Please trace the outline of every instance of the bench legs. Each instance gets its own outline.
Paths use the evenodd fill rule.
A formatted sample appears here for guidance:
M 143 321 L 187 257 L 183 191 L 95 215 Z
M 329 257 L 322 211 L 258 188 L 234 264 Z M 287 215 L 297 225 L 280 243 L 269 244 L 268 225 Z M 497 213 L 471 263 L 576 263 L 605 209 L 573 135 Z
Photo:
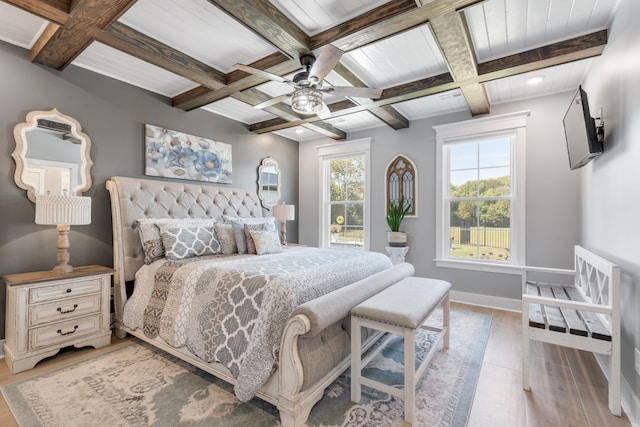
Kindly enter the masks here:
M 415 424 L 415 406 L 416 384 L 426 370 L 441 342 L 444 348 L 449 348 L 450 320 L 450 302 L 448 292 L 439 305 L 443 308 L 443 321 L 442 328 L 437 328 L 422 326 L 420 328 L 439 333 L 438 337 L 416 371 L 415 366 L 416 355 L 415 350 L 415 334 L 417 329 L 406 328 L 352 315 L 351 320 L 351 400 L 358 403 L 361 398 L 361 388 L 362 384 L 400 398 L 404 400 L 405 410 L 405 422 Z M 396 388 L 362 376 L 362 368 L 368 364 L 389 342 L 393 338 L 393 334 L 403 336 L 404 340 L 404 391 Z M 361 359 L 361 327 L 374 329 L 390 333 L 388 337 L 373 351 L 365 359 Z

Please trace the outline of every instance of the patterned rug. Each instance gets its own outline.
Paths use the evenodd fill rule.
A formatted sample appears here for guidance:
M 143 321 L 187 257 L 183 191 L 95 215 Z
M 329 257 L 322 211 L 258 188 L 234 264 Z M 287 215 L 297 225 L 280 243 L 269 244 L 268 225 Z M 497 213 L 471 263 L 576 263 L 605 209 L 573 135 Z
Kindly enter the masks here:
M 3 395 L 20 426 L 218 426 L 223 427 L 280 426 L 278 411 L 275 407 L 256 398 L 246 404 L 236 400 L 229 385 L 143 342 L 135 342 L 130 345 L 67 367 L 2 387 Z M 491 315 L 452 309 L 450 349 L 437 353 L 419 384 L 416 396 L 417 426 L 465 426 L 470 412 L 491 322 Z M 361 403 L 355 404 L 350 401 L 349 376 L 349 370 L 328 387 L 322 400 L 313 408 L 308 423 L 311 427 L 348 426 L 403 426 L 403 401 L 363 386 Z M 402 340 L 398 336 L 363 371 L 364 375 L 401 386 L 403 380 L 403 365 Z M 434 338 L 434 334 L 420 331 L 416 346 L 418 360 L 428 352 Z

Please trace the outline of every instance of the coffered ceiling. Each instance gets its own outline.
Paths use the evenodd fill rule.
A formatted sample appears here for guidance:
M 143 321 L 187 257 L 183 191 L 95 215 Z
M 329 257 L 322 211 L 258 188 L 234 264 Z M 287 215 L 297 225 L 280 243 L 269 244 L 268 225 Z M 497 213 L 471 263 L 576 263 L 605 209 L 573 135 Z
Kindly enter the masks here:
M 616 10 L 617 0 L 207 0 L 0 0 L 0 39 L 25 48 L 30 61 L 59 70 L 73 64 L 168 97 L 175 108 L 188 111 L 201 108 L 243 123 L 254 133 L 275 132 L 292 140 L 306 140 L 324 136 L 345 140 L 347 133 L 386 125 L 397 130 L 408 127 L 414 120 L 455 111 L 468 111 L 475 116 L 489 113 L 493 104 L 577 89 L 592 59 L 601 54 L 607 43 L 607 29 Z M 383 88 L 379 99 L 348 98 L 325 94 L 324 100 L 332 114 L 329 118 L 298 114 L 292 110 L 288 99 L 259 110 L 253 106 L 294 90 L 290 85 L 238 70 L 233 64 L 244 64 L 289 79 L 302 68 L 298 57 L 311 53 L 318 56 L 329 43 L 345 52 L 325 80 L 327 85 Z M 528 84 L 530 77 L 543 77 L 537 85 Z

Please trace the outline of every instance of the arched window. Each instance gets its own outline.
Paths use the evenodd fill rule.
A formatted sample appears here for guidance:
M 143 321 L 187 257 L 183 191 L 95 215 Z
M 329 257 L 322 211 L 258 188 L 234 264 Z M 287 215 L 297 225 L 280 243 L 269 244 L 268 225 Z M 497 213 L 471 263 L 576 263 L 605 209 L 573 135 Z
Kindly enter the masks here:
M 399 155 L 389 163 L 386 173 L 386 206 L 388 211 L 389 203 L 397 203 L 403 196 L 405 203 L 410 203 L 411 209 L 406 216 L 417 216 L 417 193 L 416 189 L 417 175 L 417 171 L 413 162 L 407 157 L 403 155 Z

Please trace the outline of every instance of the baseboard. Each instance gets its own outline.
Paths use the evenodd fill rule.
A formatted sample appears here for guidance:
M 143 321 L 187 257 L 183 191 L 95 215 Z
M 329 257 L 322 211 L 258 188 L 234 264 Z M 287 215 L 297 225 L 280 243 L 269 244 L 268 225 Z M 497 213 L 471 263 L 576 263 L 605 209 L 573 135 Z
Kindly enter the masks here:
M 521 300 L 471 293 L 456 291 L 451 290 L 450 293 L 450 297 L 451 301 L 478 306 L 499 309 L 508 311 L 521 312 L 522 304 Z
M 4 359 L 4 344 L 5 340 L 3 339 L 1 340 L 0 341 L 0 359 Z
M 640 427 L 640 400 L 624 377 L 623 375 L 621 378 L 621 404 L 623 410 L 633 427 Z M 609 380 L 608 365 L 608 361 L 606 356 L 598 354 L 594 354 L 597 362 L 601 370 L 607 379 L 607 382 Z

